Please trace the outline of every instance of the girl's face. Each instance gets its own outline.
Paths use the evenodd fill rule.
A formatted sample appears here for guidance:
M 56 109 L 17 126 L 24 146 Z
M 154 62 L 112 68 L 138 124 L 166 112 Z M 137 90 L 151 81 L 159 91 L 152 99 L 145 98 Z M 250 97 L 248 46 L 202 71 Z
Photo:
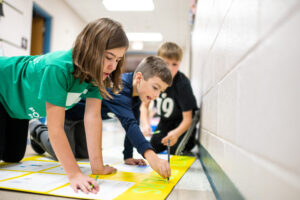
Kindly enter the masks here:
M 123 57 L 125 53 L 126 49 L 125 47 L 119 47 L 121 48 L 117 48 L 106 50 L 104 56 L 103 76 L 103 80 L 105 80 L 115 69 L 116 71 L 117 66 L 119 62 Z
M 173 78 L 174 78 L 178 71 L 180 66 L 180 61 L 174 59 L 170 59 L 165 57 L 162 57 L 163 59 L 167 64 L 171 72 Z

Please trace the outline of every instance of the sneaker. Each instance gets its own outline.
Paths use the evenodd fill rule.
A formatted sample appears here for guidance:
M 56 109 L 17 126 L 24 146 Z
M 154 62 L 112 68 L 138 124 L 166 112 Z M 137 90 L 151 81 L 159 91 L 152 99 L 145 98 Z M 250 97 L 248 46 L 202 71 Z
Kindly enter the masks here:
M 31 145 L 32 148 L 36 153 L 41 154 L 45 153 L 45 151 L 40 144 L 40 139 L 38 137 L 37 129 L 41 127 L 46 126 L 38 120 L 34 120 L 29 123 L 29 129 Z
M 36 142 L 35 141 L 35 140 L 31 138 L 30 140 L 32 149 L 37 153 L 40 154 L 40 155 L 45 153 L 45 150 Z
M 37 128 L 38 128 L 42 126 L 43 126 L 45 125 L 38 120 L 32 120 L 34 121 L 30 121 L 29 126 L 29 131 L 31 138 L 37 142 L 39 142 L 39 138 L 37 136 L 37 130 L 36 132 Z

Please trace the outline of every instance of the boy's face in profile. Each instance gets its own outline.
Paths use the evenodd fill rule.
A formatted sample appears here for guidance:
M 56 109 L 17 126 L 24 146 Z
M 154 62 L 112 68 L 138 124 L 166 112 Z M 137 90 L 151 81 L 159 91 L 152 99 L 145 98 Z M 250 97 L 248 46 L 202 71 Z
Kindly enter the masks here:
M 163 91 L 168 87 L 168 84 L 162 81 L 159 77 L 155 76 L 153 77 L 152 77 L 147 80 L 146 80 L 143 78 L 140 79 L 137 88 L 140 100 L 143 102 L 148 103 L 152 100 L 156 99 L 160 94 Z
M 167 57 L 162 57 L 163 59 L 167 64 L 171 72 L 172 76 L 172 78 L 174 78 L 178 71 L 180 66 L 181 61 L 179 61 L 175 59 L 165 58 Z

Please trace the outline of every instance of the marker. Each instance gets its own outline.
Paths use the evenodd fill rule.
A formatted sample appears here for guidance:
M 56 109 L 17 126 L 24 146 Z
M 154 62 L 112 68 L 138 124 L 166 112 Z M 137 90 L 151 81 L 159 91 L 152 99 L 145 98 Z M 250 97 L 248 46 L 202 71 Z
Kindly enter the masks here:
M 98 174 L 95 178 L 96 183 L 97 182 L 98 176 Z M 92 185 L 91 183 L 91 189 L 95 188 L 94 187 L 93 183 Z
M 160 130 L 155 130 L 157 131 L 152 132 L 152 134 L 156 134 L 160 133 Z
M 170 166 L 170 139 L 168 139 L 168 150 L 167 148 L 168 154 L 168 162 Z M 167 179 L 169 182 L 169 177 Z

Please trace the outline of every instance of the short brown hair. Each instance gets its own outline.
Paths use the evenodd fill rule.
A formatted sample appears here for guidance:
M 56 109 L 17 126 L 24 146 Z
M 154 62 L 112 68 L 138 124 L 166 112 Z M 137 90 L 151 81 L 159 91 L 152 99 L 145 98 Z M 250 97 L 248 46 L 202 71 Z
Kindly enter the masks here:
M 119 62 L 115 71 L 113 71 L 109 77 L 103 80 L 103 70 L 104 54 L 106 50 L 123 47 L 127 49 L 129 45 L 128 39 L 120 23 L 108 18 L 102 18 L 91 22 L 85 27 L 77 37 L 74 45 L 72 54 L 74 67 L 74 71 L 73 74 L 75 78 L 80 78 L 80 82 L 86 81 L 98 86 L 99 90 L 101 94 L 104 98 L 111 98 L 111 95 L 106 91 L 106 87 L 111 88 L 114 93 L 119 92 L 122 88 L 121 73 L 122 75 L 123 70 L 125 55 L 123 57 Z
M 182 55 L 183 55 L 181 47 L 179 47 L 176 43 L 170 42 L 165 42 L 159 47 L 158 52 L 158 56 L 163 57 L 170 59 L 175 59 L 177 61 L 181 61 L 182 59 Z
M 170 86 L 172 85 L 172 75 L 169 69 L 167 64 L 165 63 L 163 59 L 157 56 L 149 56 L 145 58 L 141 61 L 141 62 L 137 67 L 134 73 L 134 78 L 137 72 L 141 72 L 145 80 L 147 80 L 155 76 L 159 77 L 161 80 Z

